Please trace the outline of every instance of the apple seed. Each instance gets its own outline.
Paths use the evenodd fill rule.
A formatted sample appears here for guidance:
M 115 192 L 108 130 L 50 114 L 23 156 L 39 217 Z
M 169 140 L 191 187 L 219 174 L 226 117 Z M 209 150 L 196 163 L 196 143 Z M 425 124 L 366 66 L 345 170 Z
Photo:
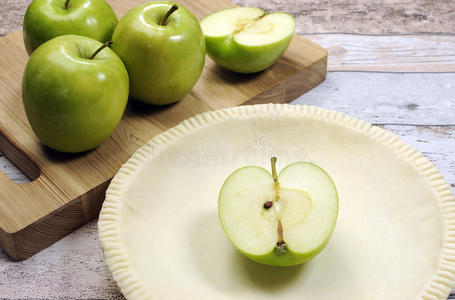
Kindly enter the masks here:
M 273 203 L 272 201 L 268 201 L 266 202 L 265 202 L 263 206 L 265 209 L 270 209 L 268 208 L 272 207 Z

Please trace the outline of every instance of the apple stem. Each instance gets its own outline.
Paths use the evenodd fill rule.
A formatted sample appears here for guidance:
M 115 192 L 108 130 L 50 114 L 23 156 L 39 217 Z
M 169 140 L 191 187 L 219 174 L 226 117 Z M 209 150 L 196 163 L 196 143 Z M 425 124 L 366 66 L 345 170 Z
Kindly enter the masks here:
M 252 26 L 257 22 L 267 15 L 268 14 L 264 13 L 263 14 L 254 19 L 253 18 L 251 22 L 247 22 L 240 25 L 238 27 L 233 33 L 234 34 L 236 34 Z
M 66 0 L 64 6 L 64 7 L 66 11 L 69 7 L 69 4 L 70 0 Z
M 279 189 L 278 178 L 276 168 L 276 163 L 277 159 L 276 157 L 272 157 L 271 160 L 272 176 L 274 181 L 275 197 L 274 201 L 268 201 L 263 204 L 264 209 L 268 209 L 273 206 L 273 203 L 278 201 L 279 197 Z
M 105 48 L 108 47 L 110 47 L 113 43 L 112 41 L 108 41 L 106 42 L 95 51 L 89 58 L 90 60 L 94 59 L 97 54 Z
M 172 13 L 178 9 L 178 6 L 175 4 L 174 3 L 162 19 L 159 25 L 164 26 L 165 26 L 169 17 Z
M 265 14 L 267 13 L 263 13 L 263 14 L 257 17 L 256 20 L 257 21 L 258 21 L 267 15 Z
M 276 157 L 272 157 L 271 160 L 272 172 L 272 176 L 275 183 L 279 180 L 278 179 L 276 168 L 276 163 L 277 159 Z

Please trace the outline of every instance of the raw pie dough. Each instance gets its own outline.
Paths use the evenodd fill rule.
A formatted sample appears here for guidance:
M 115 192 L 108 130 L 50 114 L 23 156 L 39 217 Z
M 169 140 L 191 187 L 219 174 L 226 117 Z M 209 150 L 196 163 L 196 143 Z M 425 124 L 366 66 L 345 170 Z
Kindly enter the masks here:
M 387 131 L 337 112 L 314 107 L 272 104 L 238 107 L 198 115 L 157 136 L 140 149 L 124 164 L 111 183 L 99 219 L 99 232 L 107 264 L 123 294 L 129 299 L 289 299 L 330 300 L 336 299 L 367 300 L 446 299 L 455 281 L 455 200 L 450 188 L 436 168 L 418 152 Z M 222 183 L 233 170 L 246 165 L 258 165 L 269 168 L 269 158 L 274 155 L 278 157 L 278 170 L 290 163 L 302 160 L 315 162 L 330 174 L 339 192 L 340 206 L 336 229 L 326 248 L 317 257 L 301 266 L 286 268 L 264 266 L 250 261 L 235 250 L 222 230 L 217 213 L 217 199 Z

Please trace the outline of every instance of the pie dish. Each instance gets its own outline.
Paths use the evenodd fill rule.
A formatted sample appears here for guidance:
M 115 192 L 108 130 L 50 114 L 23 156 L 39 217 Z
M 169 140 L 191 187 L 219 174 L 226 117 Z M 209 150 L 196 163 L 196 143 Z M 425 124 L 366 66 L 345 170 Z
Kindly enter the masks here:
M 309 106 L 268 104 L 231 108 L 198 115 L 155 137 L 135 153 L 120 169 L 109 186 L 98 223 L 100 238 L 108 267 L 123 294 L 129 299 L 350 299 L 406 300 L 411 299 L 446 299 L 455 282 L 455 200 L 450 188 L 436 168 L 416 150 L 385 130 L 337 112 Z M 315 162 L 330 174 L 339 192 L 339 215 L 334 233 L 325 249 L 315 258 L 301 266 L 285 268 L 264 266 L 250 261 L 237 252 L 229 242 L 219 223 L 217 212 L 217 197 L 224 180 L 233 170 L 246 165 L 259 165 L 267 168 L 271 156 L 278 156 L 278 170 L 290 163 L 303 160 Z

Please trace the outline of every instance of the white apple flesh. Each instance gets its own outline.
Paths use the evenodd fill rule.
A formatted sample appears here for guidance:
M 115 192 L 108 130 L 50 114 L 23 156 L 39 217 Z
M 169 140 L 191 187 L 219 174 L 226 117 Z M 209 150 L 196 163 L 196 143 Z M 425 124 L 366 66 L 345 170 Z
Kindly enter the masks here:
M 260 167 L 252 166 L 241 168 L 233 172 L 226 180 L 220 192 L 218 205 L 219 209 L 219 215 L 223 228 L 233 245 L 242 253 L 249 258 L 260 263 L 277 266 L 290 266 L 300 264 L 310 259 L 319 253 L 327 243 L 334 229 L 338 213 L 338 194 L 333 182 L 327 173 L 315 164 L 307 162 L 298 162 L 285 167 L 277 177 L 275 167 L 276 159 L 272 159 L 272 174 Z
M 205 36 L 208 55 L 220 66 L 232 71 L 242 73 L 252 73 L 261 71 L 269 67 L 279 59 L 287 48 L 291 40 L 295 30 L 295 20 L 291 15 L 280 12 L 267 14 L 262 10 L 258 8 L 248 7 L 237 7 L 216 12 L 208 16 L 200 23 Z

